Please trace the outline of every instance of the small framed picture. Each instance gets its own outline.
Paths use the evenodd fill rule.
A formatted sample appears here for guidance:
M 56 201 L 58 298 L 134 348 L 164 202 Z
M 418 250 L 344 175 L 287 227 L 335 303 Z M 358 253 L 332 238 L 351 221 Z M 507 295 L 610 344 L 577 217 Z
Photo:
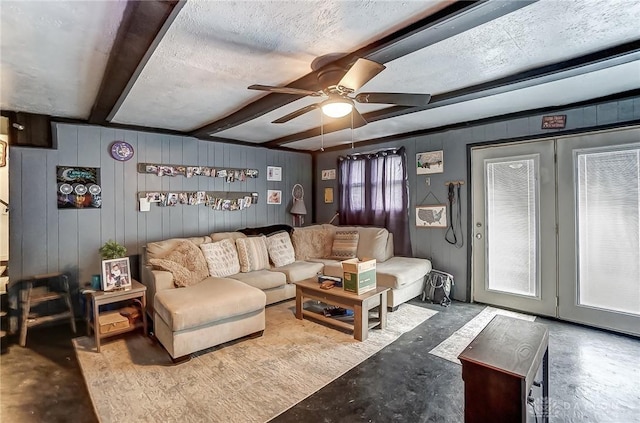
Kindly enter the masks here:
M 125 258 L 120 258 L 102 261 L 102 291 L 126 290 L 131 288 L 130 264 L 129 257 L 123 257 Z
M 426 228 L 447 228 L 447 223 L 446 210 L 447 206 L 444 204 L 439 205 L 421 206 L 416 207 L 416 226 Z
M 333 188 L 329 187 L 324 189 L 324 200 L 325 204 L 329 204 L 333 203 Z
M 324 169 L 323 171 L 322 169 L 321 178 L 323 180 L 335 180 L 336 178 L 336 169 Z
M 282 195 L 280 190 L 268 190 L 267 193 L 267 204 L 280 205 L 282 200 L 281 195 Z
M 267 181 L 281 181 L 282 179 L 282 168 L 280 167 L 271 166 L 267 166 Z
M 429 152 L 419 153 L 416 155 L 417 173 L 418 175 L 429 174 L 443 173 L 443 150 Z

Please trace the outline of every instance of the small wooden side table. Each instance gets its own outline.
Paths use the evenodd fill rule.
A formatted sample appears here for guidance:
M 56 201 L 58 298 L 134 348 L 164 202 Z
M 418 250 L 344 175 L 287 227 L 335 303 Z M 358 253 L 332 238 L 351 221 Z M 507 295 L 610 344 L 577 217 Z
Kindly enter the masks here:
M 101 339 L 132 331 L 141 328 L 146 336 L 147 332 L 146 295 L 146 287 L 137 281 L 132 279 L 131 289 L 105 292 L 106 291 L 92 291 L 86 293 L 87 299 L 86 315 L 87 327 L 87 335 L 90 336 L 93 329 L 97 351 L 100 352 L 100 345 Z M 122 329 L 107 333 L 101 334 L 99 324 L 100 307 L 106 305 L 133 299 L 139 299 L 142 305 L 142 321 L 136 321 L 134 325 Z
M 548 423 L 549 374 L 548 355 L 549 330 L 545 325 L 505 316 L 497 315 L 467 347 L 457 358 L 461 361 L 465 392 L 465 423 L 503 422 L 510 423 L 530 421 L 527 408 L 529 393 L 541 364 L 542 366 L 542 403 L 536 408 L 540 410 L 541 422 Z

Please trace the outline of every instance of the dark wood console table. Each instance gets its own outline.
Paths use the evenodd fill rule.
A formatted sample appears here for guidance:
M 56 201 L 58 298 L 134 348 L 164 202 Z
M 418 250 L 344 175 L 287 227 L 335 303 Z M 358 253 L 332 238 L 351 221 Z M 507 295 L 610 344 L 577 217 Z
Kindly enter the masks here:
M 465 422 L 527 422 L 527 398 L 541 363 L 542 365 L 542 398 L 536 399 L 534 405 L 537 415 L 544 422 L 548 422 L 548 330 L 545 325 L 514 318 L 499 315 L 495 317 L 458 357 L 462 364 L 462 376 L 465 386 Z

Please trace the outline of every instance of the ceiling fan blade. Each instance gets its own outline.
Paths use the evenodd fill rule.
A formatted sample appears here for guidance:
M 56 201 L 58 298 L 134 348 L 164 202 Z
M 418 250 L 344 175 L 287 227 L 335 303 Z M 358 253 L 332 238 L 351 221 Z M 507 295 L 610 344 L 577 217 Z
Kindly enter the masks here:
M 308 90 L 294 88 L 284 87 L 277 87 L 255 84 L 248 87 L 248 89 L 265 91 L 286 94 L 300 95 L 309 96 L 320 96 L 321 94 L 317 92 Z
M 431 98 L 431 94 L 392 93 L 361 93 L 355 96 L 355 100 L 360 103 L 392 104 L 404 106 L 413 106 L 417 107 L 422 106 L 426 106 L 429 102 Z
M 354 107 L 352 111 L 353 117 L 353 129 L 358 128 L 367 124 L 368 123 L 366 120 L 358 110 Z
M 367 59 L 359 58 L 339 82 L 337 85 L 356 91 L 379 73 L 386 68 L 384 65 Z
M 307 106 L 297 110 L 280 118 L 273 121 L 272 123 L 284 123 L 289 121 L 300 116 L 313 110 L 318 108 L 320 106 L 317 104 L 313 104 L 308 106 Z

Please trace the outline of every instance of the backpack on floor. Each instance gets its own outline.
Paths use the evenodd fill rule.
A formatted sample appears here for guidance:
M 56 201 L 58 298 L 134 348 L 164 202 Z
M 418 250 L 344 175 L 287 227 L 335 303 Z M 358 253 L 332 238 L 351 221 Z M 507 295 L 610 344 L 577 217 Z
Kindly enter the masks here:
M 422 301 L 427 301 L 441 305 L 446 307 L 450 305 L 451 301 L 450 296 L 451 286 L 454 285 L 454 279 L 452 275 L 438 270 L 431 270 L 431 272 L 427 275 L 422 295 Z

